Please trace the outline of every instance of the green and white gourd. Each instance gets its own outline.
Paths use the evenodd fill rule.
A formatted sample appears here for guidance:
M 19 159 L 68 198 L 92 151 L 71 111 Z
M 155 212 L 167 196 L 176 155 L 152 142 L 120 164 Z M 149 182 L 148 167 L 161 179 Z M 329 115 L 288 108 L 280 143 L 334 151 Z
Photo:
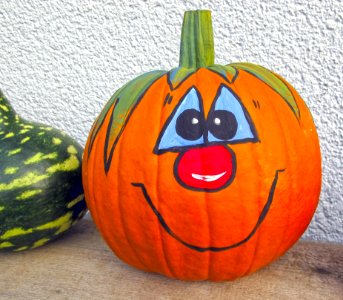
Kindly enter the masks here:
M 86 208 L 82 186 L 81 171 L 82 147 L 74 140 L 62 132 L 51 127 L 22 119 L 14 110 L 0 90 L 0 251 L 20 251 L 35 248 L 55 239 L 67 230 L 86 213 Z

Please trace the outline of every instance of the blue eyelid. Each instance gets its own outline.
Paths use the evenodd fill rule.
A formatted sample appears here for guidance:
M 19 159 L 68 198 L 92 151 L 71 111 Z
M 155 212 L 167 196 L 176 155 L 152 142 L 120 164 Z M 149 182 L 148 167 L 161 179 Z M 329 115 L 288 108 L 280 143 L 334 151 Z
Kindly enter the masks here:
M 237 131 L 234 137 L 233 137 L 225 142 L 229 143 L 237 143 L 245 141 L 253 141 L 251 142 L 258 141 L 255 128 L 247 111 L 241 102 L 236 94 L 230 89 L 223 84 L 219 89 L 215 100 L 212 106 L 211 111 L 222 110 L 228 111 L 234 114 L 238 124 Z M 215 137 L 208 131 L 208 142 L 217 142 L 224 141 Z
M 204 140 L 203 136 L 196 140 L 187 140 L 178 135 L 176 131 L 176 121 L 179 116 L 183 112 L 188 109 L 193 109 L 203 113 L 202 104 L 199 92 L 193 87 L 186 92 L 185 96 L 181 99 L 179 104 L 174 110 L 174 111 L 168 119 L 160 134 L 155 147 L 155 152 L 172 151 L 178 151 L 179 148 L 198 145 L 204 144 Z

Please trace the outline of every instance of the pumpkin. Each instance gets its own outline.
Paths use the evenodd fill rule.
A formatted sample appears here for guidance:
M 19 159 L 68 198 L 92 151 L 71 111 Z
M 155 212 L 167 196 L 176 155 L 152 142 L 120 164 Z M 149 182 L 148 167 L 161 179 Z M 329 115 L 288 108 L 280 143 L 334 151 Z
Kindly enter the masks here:
M 159 273 L 174 278 L 186 280 L 230 280 L 252 273 L 278 258 L 298 240 L 310 222 L 318 203 L 321 181 L 321 162 L 319 144 L 315 126 L 308 108 L 293 87 L 278 75 L 260 66 L 248 63 L 235 63 L 228 65 L 215 65 L 211 16 L 210 11 L 190 11 L 185 13 L 181 39 L 180 66 L 170 71 L 154 71 L 140 76 L 127 83 L 113 95 L 94 123 L 88 138 L 83 163 L 83 179 L 86 201 L 95 222 L 104 239 L 118 257 L 127 263 L 142 270 Z
M 20 251 L 35 248 L 43 245 L 50 241 L 54 240 L 69 229 L 73 224 L 85 214 L 86 208 L 82 184 L 81 164 L 82 148 L 77 142 L 62 132 L 45 125 L 24 120 L 14 110 L 0 90 L 0 251 Z

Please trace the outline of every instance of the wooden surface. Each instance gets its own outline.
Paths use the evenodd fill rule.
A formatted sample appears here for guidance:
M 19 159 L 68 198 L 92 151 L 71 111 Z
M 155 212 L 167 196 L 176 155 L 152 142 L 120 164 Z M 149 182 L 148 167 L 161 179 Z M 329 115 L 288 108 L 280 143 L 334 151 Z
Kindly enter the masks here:
M 322 300 L 333 299 L 343 299 L 343 245 L 312 242 L 300 242 L 296 245 L 284 256 L 276 262 L 254 274 L 231 282 L 216 283 L 206 282 L 185 282 L 169 279 L 159 275 L 143 272 L 128 266 L 115 257 L 102 240 L 90 219 L 84 219 L 60 240 L 35 250 L 19 253 L 0 254 L 0 299 L 123 299 L 214 299 L 218 300 L 223 299 L 318 299 Z

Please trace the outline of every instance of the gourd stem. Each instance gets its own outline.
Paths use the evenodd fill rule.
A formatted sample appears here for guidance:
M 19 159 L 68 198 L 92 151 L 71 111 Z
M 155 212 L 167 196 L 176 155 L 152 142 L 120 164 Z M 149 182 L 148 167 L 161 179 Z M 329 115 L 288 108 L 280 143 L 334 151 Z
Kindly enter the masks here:
M 180 52 L 180 61 L 179 66 L 186 68 L 196 68 L 208 66 L 214 64 L 214 45 L 211 12 L 207 10 L 198 10 L 194 11 L 187 11 L 184 16 L 182 30 Z

